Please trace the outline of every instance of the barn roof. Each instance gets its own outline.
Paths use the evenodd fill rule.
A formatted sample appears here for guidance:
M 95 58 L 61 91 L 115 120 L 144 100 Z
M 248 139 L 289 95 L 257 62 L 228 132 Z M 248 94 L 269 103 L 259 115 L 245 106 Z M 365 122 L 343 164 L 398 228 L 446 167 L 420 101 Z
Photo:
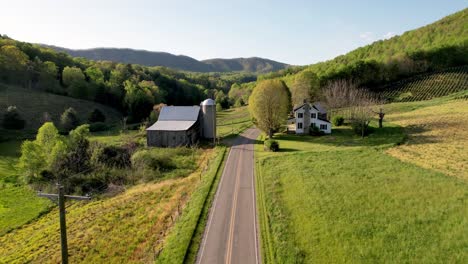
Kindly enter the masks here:
M 198 106 L 164 106 L 161 110 L 158 120 L 159 121 L 196 121 L 198 118 L 200 107 Z
M 195 124 L 198 119 L 200 110 L 200 106 L 164 106 L 161 110 L 158 121 L 148 128 L 146 129 L 149 130 L 176 131 L 182 131 L 187 130 Z
M 172 131 L 184 131 L 189 129 L 192 125 L 196 123 L 196 121 L 157 121 L 157 122 L 148 128 L 146 129 L 149 130 Z

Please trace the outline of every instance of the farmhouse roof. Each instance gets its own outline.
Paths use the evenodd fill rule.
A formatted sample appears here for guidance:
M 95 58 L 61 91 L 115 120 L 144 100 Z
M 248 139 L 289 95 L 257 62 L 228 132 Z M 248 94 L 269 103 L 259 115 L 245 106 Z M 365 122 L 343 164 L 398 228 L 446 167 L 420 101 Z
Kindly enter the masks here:
M 294 112 L 301 108 L 306 104 L 308 103 L 304 103 L 299 106 L 293 109 L 295 110 L 293 110 Z M 311 104 L 311 107 L 315 109 L 320 112 L 323 112 L 317 108 L 315 105 L 316 104 Z M 322 108 L 321 108 L 321 109 L 325 110 Z M 324 112 L 325 112 L 327 111 L 322 111 Z
M 176 131 L 181 131 L 186 130 L 193 126 L 198 119 L 200 108 L 199 106 L 164 106 L 161 110 L 158 121 L 148 128 L 146 130 L 153 130 Z

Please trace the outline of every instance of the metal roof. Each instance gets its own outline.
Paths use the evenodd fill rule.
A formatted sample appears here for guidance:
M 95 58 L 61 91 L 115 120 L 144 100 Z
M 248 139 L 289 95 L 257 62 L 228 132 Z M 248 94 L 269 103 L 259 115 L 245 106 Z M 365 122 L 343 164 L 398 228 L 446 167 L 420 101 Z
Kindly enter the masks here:
M 213 106 L 217 104 L 216 103 L 212 98 L 211 100 L 210 98 L 205 100 L 199 105 L 209 105 Z
M 198 120 L 198 119 L 200 108 L 199 106 L 164 106 L 161 110 L 158 120 L 159 121 L 194 121 Z
M 198 119 L 200 110 L 200 106 L 164 106 L 161 110 L 158 121 L 145 130 L 151 130 L 174 131 L 183 131 L 188 129 L 193 126 Z
M 183 131 L 187 130 L 191 127 L 196 123 L 196 119 L 195 121 L 162 121 L 158 120 L 157 122 L 145 130 L 149 130 L 170 131 Z

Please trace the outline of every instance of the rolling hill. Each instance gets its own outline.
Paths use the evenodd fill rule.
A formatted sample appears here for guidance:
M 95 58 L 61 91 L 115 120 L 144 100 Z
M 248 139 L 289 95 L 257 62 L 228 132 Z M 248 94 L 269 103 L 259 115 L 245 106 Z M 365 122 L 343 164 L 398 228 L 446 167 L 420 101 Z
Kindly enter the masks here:
M 243 58 L 223 59 L 219 58 L 200 61 L 188 56 L 180 55 L 175 55 L 170 53 L 141 50 L 113 48 L 71 49 L 48 45 L 42 45 L 57 51 L 66 53 L 74 57 L 82 57 L 93 60 L 102 60 L 143 65 L 148 66 L 162 66 L 175 69 L 194 72 L 239 72 L 266 73 L 280 70 L 289 66 L 283 63 L 257 57 L 247 58 Z
M 106 123 L 113 124 L 118 122 L 121 120 L 122 114 L 110 107 L 94 102 L 48 93 L 35 91 L 14 86 L 0 85 L 0 110 L 1 108 L 0 122 L 2 122 L 3 116 L 3 112 L 8 106 L 12 105 L 17 106 L 18 109 L 22 118 L 26 120 L 26 130 L 36 130 L 42 125 L 45 113 L 47 113 L 55 124 L 58 124 L 60 120 L 60 116 L 68 107 L 73 107 L 76 111 L 80 120 L 84 122 L 87 120 L 89 113 L 95 109 L 99 109 L 106 117 Z

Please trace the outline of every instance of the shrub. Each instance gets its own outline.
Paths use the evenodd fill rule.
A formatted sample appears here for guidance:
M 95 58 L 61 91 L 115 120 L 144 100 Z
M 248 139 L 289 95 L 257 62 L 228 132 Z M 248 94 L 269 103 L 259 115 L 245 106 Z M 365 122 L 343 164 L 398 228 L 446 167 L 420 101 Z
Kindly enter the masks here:
M 170 155 L 167 155 L 167 153 L 155 151 L 150 150 L 146 149 L 138 151 L 132 155 L 131 160 L 132 166 L 137 169 L 149 169 L 155 171 L 166 171 L 171 170 L 176 168 L 176 167 L 172 160 Z
M 98 164 L 102 164 L 108 167 L 124 168 L 130 167 L 131 163 L 130 157 L 131 155 L 130 151 L 127 148 L 115 146 L 109 146 L 95 145 L 92 158 L 93 162 Z
M 344 118 L 341 116 L 334 116 L 332 120 L 333 124 L 336 126 L 342 126 L 344 123 Z
M 94 109 L 89 115 L 88 120 L 90 123 L 103 122 L 107 119 L 106 118 L 104 114 L 98 109 Z
M 25 127 L 25 120 L 22 119 L 16 107 L 17 106 L 8 106 L 6 114 L 5 112 L 3 123 L 3 127 L 6 129 L 13 129 L 17 130 L 22 129 Z
M 311 124 L 309 131 L 309 134 L 313 136 L 319 136 L 324 135 L 324 132 L 320 130 L 317 126 Z
M 71 107 L 67 109 L 66 109 L 61 116 L 61 120 L 60 118 L 62 128 L 67 132 L 71 131 L 72 130 L 78 126 L 80 122 L 79 121 L 76 111 L 72 108 Z
M 109 129 L 109 126 L 106 124 L 102 122 L 94 122 L 96 123 L 91 123 L 89 126 L 89 131 L 92 132 L 105 131 Z
M 356 120 L 352 120 L 354 121 L 351 121 L 351 126 L 356 135 L 364 136 L 368 135 L 371 131 L 370 130 L 369 124 L 366 122 L 360 122 Z
M 268 139 L 270 140 L 265 140 L 264 144 L 265 148 L 265 149 L 270 151 L 275 152 L 279 151 L 279 143 L 275 140 Z

